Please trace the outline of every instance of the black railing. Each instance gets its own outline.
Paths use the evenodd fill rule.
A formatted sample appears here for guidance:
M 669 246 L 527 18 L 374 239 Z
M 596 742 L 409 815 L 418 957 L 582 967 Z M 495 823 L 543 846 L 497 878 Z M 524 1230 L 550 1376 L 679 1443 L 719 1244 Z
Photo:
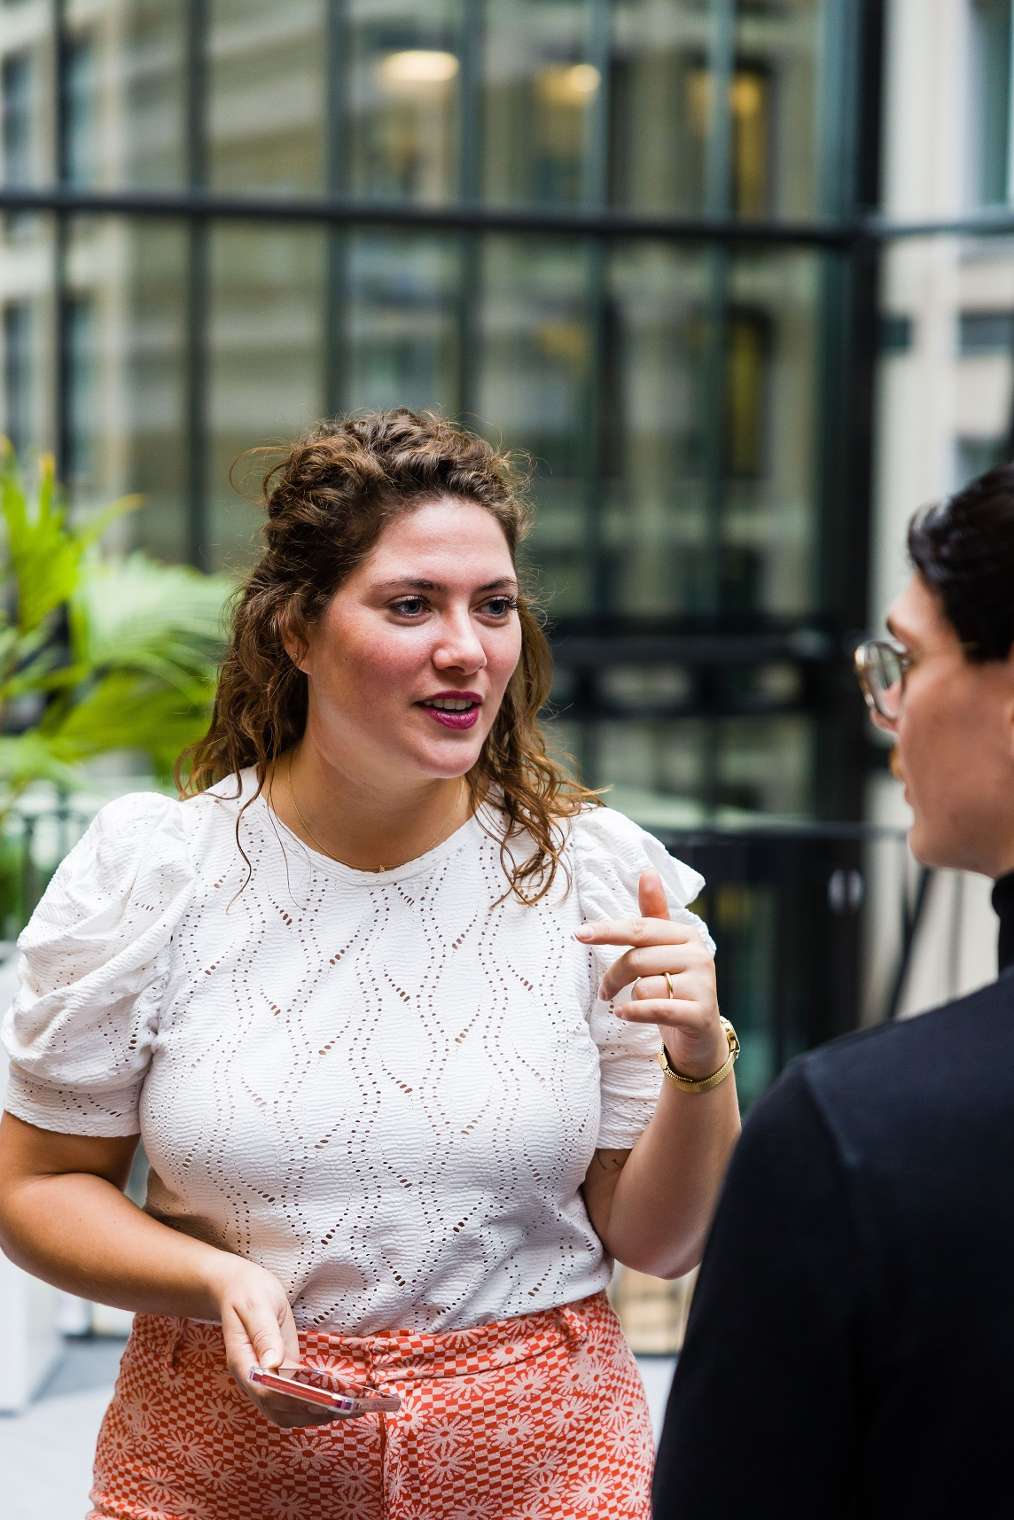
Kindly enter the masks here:
M 902 1001 L 919 922 L 928 902 L 929 873 L 913 868 L 902 830 L 866 825 L 754 824 L 745 827 L 656 830 L 672 853 L 701 872 L 708 884 L 694 908 L 707 920 L 717 944 L 721 1001 L 739 1028 L 743 1044 L 738 1081 L 745 1105 L 758 1095 L 793 1056 L 839 1034 L 895 1016 Z

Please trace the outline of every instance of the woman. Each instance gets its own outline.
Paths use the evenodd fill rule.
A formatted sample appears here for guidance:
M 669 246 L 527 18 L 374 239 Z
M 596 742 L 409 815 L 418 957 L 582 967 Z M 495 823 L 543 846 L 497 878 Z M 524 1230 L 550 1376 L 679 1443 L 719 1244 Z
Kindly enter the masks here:
M 719 1020 L 710 943 L 687 907 L 703 882 L 627 819 L 605 808 L 547 759 L 536 718 L 548 692 L 549 652 L 514 562 L 529 519 L 507 457 L 445 421 L 396 410 L 321 425 L 267 477 L 266 550 L 240 594 L 210 731 L 191 756 L 185 801 L 138 793 L 107 806 L 63 865 L 22 938 L 23 987 L 5 1025 L 13 1072 L 0 1137 L 0 1234 L 13 1260 L 62 1287 L 138 1311 L 97 1452 L 93 1517 L 357 1516 L 647 1516 L 651 1442 L 643 1391 L 604 1294 L 613 1259 L 670 1276 L 695 1264 L 738 1121 L 731 1070 L 734 1038 Z M 398 1412 L 342 1419 L 250 1382 L 250 1368 L 302 1362 L 401 1399 Z M 139 1134 L 152 1167 L 145 1212 L 121 1192 Z M 674 1075 L 664 1084 L 656 1063 L 660 1027 Z

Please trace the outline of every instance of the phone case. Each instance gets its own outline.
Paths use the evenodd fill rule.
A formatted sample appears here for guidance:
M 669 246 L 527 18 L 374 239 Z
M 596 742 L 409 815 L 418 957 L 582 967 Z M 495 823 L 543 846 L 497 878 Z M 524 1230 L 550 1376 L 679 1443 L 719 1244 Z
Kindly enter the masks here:
M 249 1372 L 250 1380 L 273 1391 L 338 1413 L 357 1415 L 374 1412 L 393 1412 L 401 1408 L 398 1395 L 380 1393 L 372 1389 L 357 1390 L 355 1394 L 330 1389 L 317 1382 L 302 1381 L 299 1377 L 285 1376 L 284 1373 L 296 1373 L 308 1378 L 325 1379 L 330 1375 L 322 1369 L 286 1366 L 274 1372 L 255 1365 Z

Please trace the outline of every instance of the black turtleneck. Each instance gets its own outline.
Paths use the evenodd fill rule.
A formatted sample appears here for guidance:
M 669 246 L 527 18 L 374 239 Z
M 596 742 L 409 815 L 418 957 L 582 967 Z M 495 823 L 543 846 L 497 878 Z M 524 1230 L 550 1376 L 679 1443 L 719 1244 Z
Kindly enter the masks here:
M 1002 972 L 1014 964 L 1014 870 L 997 879 L 994 884 L 992 895 L 993 907 L 999 918 L 998 970 Z

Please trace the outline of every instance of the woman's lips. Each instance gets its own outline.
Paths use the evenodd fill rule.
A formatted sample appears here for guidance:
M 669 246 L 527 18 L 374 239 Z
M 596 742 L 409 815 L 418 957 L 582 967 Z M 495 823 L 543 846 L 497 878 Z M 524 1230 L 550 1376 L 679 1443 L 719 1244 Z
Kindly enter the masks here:
M 480 709 L 478 703 L 467 710 L 451 711 L 441 709 L 424 704 L 420 704 L 425 712 L 446 728 L 459 731 L 471 729 L 478 720 Z

